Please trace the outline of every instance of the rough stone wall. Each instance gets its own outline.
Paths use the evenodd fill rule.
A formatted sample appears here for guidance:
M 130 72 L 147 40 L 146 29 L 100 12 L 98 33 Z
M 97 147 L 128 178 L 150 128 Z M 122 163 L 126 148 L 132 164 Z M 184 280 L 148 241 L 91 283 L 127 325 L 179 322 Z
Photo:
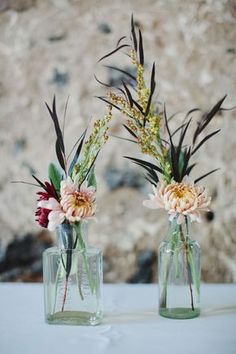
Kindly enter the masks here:
M 185 112 L 194 107 L 200 107 L 206 111 L 227 92 L 226 107 L 235 106 L 236 6 L 234 0 L 207 0 L 203 1 L 189 0 L 166 1 L 140 0 L 101 1 L 89 0 L 14 0 L 3 0 L 0 5 L 0 224 L 0 237 L 3 246 L 15 235 L 21 235 L 30 231 L 37 232 L 39 228 L 34 221 L 35 199 L 34 188 L 24 185 L 9 184 L 11 180 L 30 180 L 32 172 L 44 179 L 49 160 L 54 160 L 54 132 L 44 105 L 44 100 L 50 101 L 55 92 L 58 103 L 58 110 L 62 116 L 66 98 L 70 95 L 67 117 L 66 138 L 68 146 L 72 146 L 74 141 L 92 117 L 100 117 L 104 111 L 104 105 L 92 96 L 103 93 L 93 77 L 94 72 L 105 80 L 116 80 L 109 71 L 96 63 L 97 59 L 114 47 L 118 38 L 129 33 L 130 14 L 133 12 L 143 31 L 148 66 L 156 59 L 159 101 L 166 102 L 169 115 L 178 111 Z M 141 172 L 122 158 L 123 154 L 138 155 L 133 146 L 111 138 L 104 150 L 97 167 L 99 184 L 98 199 L 99 207 L 98 222 L 91 225 L 90 232 L 91 242 L 103 247 L 105 255 L 105 281 L 129 280 L 137 269 L 137 260 L 144 251 L 156 249 L 167 230 L 166 213 L 148 210 L 142 207 L 142 202 L 151 187 L 144 182 Z M 223 112 L 213 123 L 214 128 L 221 128 L 221 134 L 202 149 L 198 159 L 201 163 L 196 175 L 216 167 L 221 167 L 221 171 L 204 181 L 214 197 L 212 205 L 214 220 L 205 219 L 202 224 L 194 226 L 193 235 L 200 242 L 203 252 L 203 280 L 213 282 L 236 282 L 236 211 L 235 207 L 236 187 L 235 137 L 236 125 L 235 112 Z M 116 114 L 112 129 L 113 135 L 124 135 L 121 125 L 122 119 Z M 124 55 L 108 61 L 113 64 L 128 65 Z

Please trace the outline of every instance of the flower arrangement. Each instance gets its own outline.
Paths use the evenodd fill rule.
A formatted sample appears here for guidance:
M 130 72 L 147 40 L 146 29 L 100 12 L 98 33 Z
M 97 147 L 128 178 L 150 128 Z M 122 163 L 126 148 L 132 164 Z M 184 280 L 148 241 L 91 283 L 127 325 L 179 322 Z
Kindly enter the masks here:
M 136 75 L 116 67 L 108 66 L 114 70 L 119 71 L 128 78 L 123 81 L 119 87 L 110 87 L 106 97 L 101 96 L 98 98 L 119 110 L 126 120 L 123 125 L 130 135 L 132 139 L 125 139 L 137 145 L 143 154 L 152 158 L 153 162 L 126 156 L 124 156 L 143 168 L 146 172 L 145 178 L 152 184 L 154 194 L 150 194 L 150 201 L 144 201 L 144 206 L 154 209 L 159 208 L 166 208 L 171 220 L 176 216 L 179 223 L 183 223 L 186 216 L 190 216 L 192 221 L 201 221 L 200 210 L 208 210 L 210 200 L 204 187 L 199 187 L 198 182 L 209 175 L 218 170 L 218 168 L 208 172 L 193 181 L 188 178 L 197 163 L 192 161 L 197 151 L 211 138 L 221 131 L 218 129 L 204 136 L 202 136 L 215 115 L 223 110 L 222 106 L 225 96 L 208 112 L 203 114 L 201 120 L 197 122 L 190 144 L 185 143 L 192 120 L 192 115 L 202 110 L 196 108 L 192 109 L 184 116 L 183 121 L 173 132 L 170 128 L 170 120 L 175 116 L 167 117 L 166 107 L 161 105 L 154 100 L 156 87 L 155 74 L 155 61 L 150 74 L 150 83 L 145 82 L 146 72 L 142 34 L 140 29 L 136 29 L 132 15 L 131 22 L 131 43 L 120 44 L 126 37 L 120 39 L 115 49 L 101 58 L 101 61 L 124 48 L 128 48 L 128 55 L 136 70 Z M 108 86 L 99 80 L 100 84 Z
M 109 68 L 120 72 L 127 78 L 117 87 L 113 87 L 96 79 L 100 83 L 110 88 L 106 97 L 98 97 L 107 104 L 108 111 L 104 118 L 96 120 L 91 133 L 87 138 L 87 129 L 82 133 L 68 154 L 64 141 L 65 113 L 62 128 L 57 114 L 55 96 L 51 107 L 46 104 L 50 116 L 54 125 L 56 136 L 55 146 L 59 167 L 53 163 L 49 163 L 48 180 L 44 182 L 33 175 L 35 181 L 34 186 L 42 188 L 38 193 L 36 219 L 41 226 L 52 231 L 57 228 L 62 246 L 59 251 L 49 250 L 44 253 L 44 269 L 45 309 L 46 319 L 49 323 L 96 324 L 101 322 L 100 290 L 102 279 L 101 253 L 87 252 L 86 243 L 83 236 L 82 224 L 95 217 L 96 210 L 96 189 L 95 162 L 101 149 L 108 139 L 107 133 L 113 107 L 120 111 L 125 118 L 124 127 L 131 137 L 124 139 L 136 144 L 142 153 L 152 159 L 152 161 L 124 156 L 145 170 L 145 178 L 151 183 L 153 190 L 148 199 L 143 201 L 144 206 L 153 209 L 164 208 L 167 212 L 171 223 L 170 238 L 160 246 L 159 261 L 160 312 L 163 316 L 175 318 L 191 318 L 199 315 L 200 271 L 200 247 L 189 238 L 189 220 L 201 222 L 201 211 L 208 211 L 211 200 L 205 188 L 197 183 L 219 169 L 214 169 L 197 178 L 193 181 L 190 176 L 197 163 L 193 160 L 196 153 L 207 141 L 219 133 L 220 129 L 205 134 L 212 120 L 220 111 L 225 110 L 222 106 L 226 96 L 217 102 L 209 112 L 203 114 L 193 129 L 193 136 L 189 135 L 193 113 L 202 111 L 197 108 L 190 110 L 184 117 L 180 125 L 173 131 L 170 126 L 173 116 L 168 117 L 165 105 L 159 104 L 155 98 L 156 83 L 155 78 L 155 62 L 152 66 L 149 83 L 147 79 L 143 41 L 141 30 L 136 27 L 132 15 L 131 22 L 131 43 L 124 43 L 125 37 L 120 38 L 115 49 L 101 58 L 101 61 L 123 49 L 128 49 L 128 55 L 135 69 L 135 75 L 117 67 L 108 66 Z M 186 287 L 190 295 L 190 302 L 185 306 L 170 306 L 170 301 L 168 285 L 172 286 L 183 284 L 184 292 L 182 298 L 186 300 Z
M 33 175 L 34 179 L 43 190 L 37 193 L 39 195 L 38 206 L 36 213 L 37 220 L 40 225 L 52 231 L 58 226 L 62 224 L 70 224 L 75 227 L 78 227 L 78 223 L 89 220 L 95 215 L 96 209 L 96 191 L 95 162 L 102 147 L 106 142 L 108 138 L 107 132 L 109 122 L 111 118 L 111 106 L 108 107 L 108 114 L 102 119 L 97 120 L 94 125 L 93 130 L 85 142 L 87 130 L 87 128 L 76 142 L 68 155 L 66 155 L 64 140 L 64 130 L 61 129 L 56 109 L 56 100 L 54 96 L 52 108 L 46 105 L 54 124 L 56 135 L 56 153 L 60 168 L 57 167 L 54 163 L 50 163 L 48 170 L 49 181 L 43 182 Z M 74 150 L 75 152 L 73 158 L 70 158 Z
M 153 193 L 149 195 L 149 199 L 142 202 L 144 206 L 153 209 L 164 208 L 167 212 L 171 223 L 169 237 L 160 245 L 158 258 L 159 264 L 158 270 L 159 276 L 160 302 L 160 314 L 166 317 L 177 318 L 190 318 L 198 316 L 200 312 L 199 305 L 200 281 L 200 249 L 198 244 L 189 237 L 189 221 L 201 222 L 201 211 L 208 211 L 211 200 L 207 193 L 205 187 L 199 185 L 200 181 L 219 169 L 207 172 L 193 181 L 190 177 L 192 170 L 198 164 L 193 160 L 195 155 L 205 143 L 219 133 L 220 129 L 215 130 L 207 134 L 205 133 L 212 120 L 220 111 L 225 110 L 222 106 L 226 96 L 219 100 L 208 113 L 203 113 L 200 119 L 193 128 L 193 135 L 188 134 L 193 123 L 193 116 L 195 112 L 202 112 L 197 108 L 191 109 L 183 118 L 183 122 L 174 130 L 170 129 L 171 120 L 175 115 L 168 117 L 165 105 L 161 105 L 155 98 L 156 83 L 155 78 L 155 62 L 153 63 L 151 72 L 147 74 L 146 71 L 143 41 L 141 30 L 136 27 L 132 15 L 131 20 L 131 42 L 124 44 L 125 36 L 120 39 L 115 49 L 101 58 L 103 60 L 124 48 L 135 70 L 135 75 L 118 67 L 107 66 L 111 69 L 121 72 L 125 79 L 115 88 L 97 79 L 99 83 L 109 88 L 106 96 L 98 97 L 120 111 L 125 120 L 124 127 L 129 134 L 130 138 L 121 138 L 136 144 L 140 151 L 153 161 L 124 156 L 145 170 L 145 177 L 152 185 Z M 176 295 L 173 289 L 177 289 L 182 285 L 182 300 L 178 303 L 174 302 Z M 190 293 L 190 301 L 185 301 Z M 149 76 L 149 83 L 144 79 Z
M 55 95 L 51 107 L 46 103 L 47 108 L 54 125 L 56 136 L 56 142 L 55 147 L 58 164 L 50 163 L 48 170 L 48 180 L 43 182 L 33 174 L 34 180 L 38 183 L 28 183 L 42 189 L 41 191 L 37 192 L 38 198 L 37 210 L 35 214 L 39 225 L 51 231 L 57 230 L 59 248 L 50 248 L 44 252 L 43 260 L 45 299 L 45 315 L 47 323 L 82 324 L 98 324 L 101 320 L 100 288 L 102 283 L 101 251 L 87 247 L 84 232 L 84 222 L 94 218 L 97 209 L 96 200 L 96 192 L 97 188 L 95 172 L 95 163 L 101 149 L 108 139 L 108 132 L 112 109 L 111 104 L 107 108 L 107 114 L 102 118 L 95 121 L 91 132 L 88 136 L 86 129 L 77 140 L 68 155 L 64 141 L 65 120 L 67 104 L 65 110 L 62 129 L 56 109 L 56 100 Z M 69 297 L 73 295 L 74 303 Z M 78 297 L 82 303 L 78 302 Z

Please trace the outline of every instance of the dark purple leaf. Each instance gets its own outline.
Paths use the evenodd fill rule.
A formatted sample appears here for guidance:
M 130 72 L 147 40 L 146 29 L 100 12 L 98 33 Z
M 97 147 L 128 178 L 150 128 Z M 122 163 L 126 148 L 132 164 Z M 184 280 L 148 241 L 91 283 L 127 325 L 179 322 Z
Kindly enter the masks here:
M 101 96 L 94 96 L 97 98 L 101 100 L 109 105 L 110 105 L 120 111 L 121 111 L 121 108 L 109 101 L 105 98 Z
M 132 80 L 136 82 L 136 77 L 131 74 L 128 72 L 119 68 L 107 65 L 104 65 L 104 67 L 117 71 L 126 75 L 132 79 Z
M 167 117 L 165 103 L 164 106 L 164 117 L 165 123 L 169 138 L 170 142 L 170 155 L 171 159 L 172 169 L 173 176 L 175 181 L 178 182 L 180 177 L 179 174 L 178 162 L 177 155 L 175 147 L 173 143 L 172 136 L 170 131 Z
M 64 158 L 64 156 L 61 150 L 60 144 L 58 139 L 57 137 L 56 144 L 56 152 L 58 160 L 59 163 L 63 170 L 66 171 L 65 163 Z
M 181 175 L 181 181 L 186 174 L 186 171 L 188 167 L 189 160 L 191 156 L 191 147 L 187 148 L 189 149 L 186 148 L 184 152 L 184 163 Z
M 134 104 L 143 115 L 143 109 L 138 102 L 134 99 L 133 98 L 133 102 Z
M 188 175 L 189 175 L 192 170 L 197 164 L 198 163 L 193 163 L 195 164 L 190 165 L 186 170 L 185 174 Z
M 63 126 L 62 130 L 63 142 L 64 140 L 64 133 L 65 127 L 66 117 L 68 105 L 70 95 L 69 97 L 68 95 L 66 102 L 64 111 L 63 122 Z
M 184 121 L 188 118 L 189 115 L 195 112 L 200 111 L 202 111 L 198 108 L 194 108 L 194 109 L 189 110 L 185 116 Z
M 162 169 L 155 165 L 147 161 L 140 159 L 130 157 L 126 156 L 123 157 L 131 160 L 137 163 L 147 167 L 150 169 L 156 170 L 157 171 L 162 174 L 164 173 Z
M 128 98 L 129 104 L 132 109 L 133 106 L 133 101 L 132 96 L 129 90 L 124 82 L 122 80 L 122 83 L 123 85 Z
M 120 44 L 122 40 L 126 38 L 126 36 L 122 36 L 117 42 L 116 46 L 117 48 Z
M 210 112 L 206 114 L 202 120 L 203 121 L 200 121 L 195 131 L 193 138 L 193 146 L 195 145 L 196 141 L 196 140 L 199 135 L 206 127 L 210 122 L 215 115 L 220 111 L 221 106 L 227 95 L 226 95 L 219 101 L 218 101 L 216 105 L 212 108 Z
M 147 174 L 150 178 L 156 182 L 160 181 L 159 180 L 158 176 L 154 169 L 151 168 L 146 165 L 139 162 L 135 159 L 128 157 L 124 157 L 130 160 L 135 164 L 141 167 L 147 171 L 148 171 L 148 174 Z
M 9 183 L 16 184 L 14 183 L 18 184 L 17 183 L 25 184 L 37 187 L 42 187 L 38 184 L 36 184 L 24 181 L 12 181 Z
M 139 31 L 139 60 L 141 65 L 143 66 L 144 64 L 144 58 L 143 43 L 142 34 L 140 28 Z
M 112 87 L 112 86 L 103 82 L 99 80 L 95 74 L 94 73 L 94 77 L 97 82 L 103 86 L 110 88 Z
M 139 138 L 137 136 L 127 125 L 123 124 L 123 125 L 128 132 L 134 137 L 137 139 Z
M 49 105 L 45 102 L 47 108 L 52 119 L 53 120 L 57 138 L 56 147 L 56 152 L 58 159 L 59 162 L 61 166 L 64 170 L 66 173 L 65 168 L 65 150 L 63 136 L 60 126 L 59 121 L 56 110 L 56 99 L 54 94 L 52 109 L 50 109 Z M 60 157 L 60 161 L 59 159 Z
M 73 159 L 70 165 L 68 173 L 70 177 L 71 176 L 73 169 L 79 157 L 84 141 L 86 135 L 87 129 L 85 129 L 85 130 L 81 136 L 80 137 L 78 143 L 79 141 L 79 144 Z
M 32 175 L 32 176 L 44 190 L 47 191 L 47 188 L 45 184 L 39 180 L 36 176 Z
M 131 31 L 134 47 L 134 48 L 137 53 L 137 39 L 135 29 L 133 15 L 132 13 L 131 20 Z
M 157 185 L 157 183 L 153 181 L 153 180 L 148 178 L 148 177 L 144 175 L 144 177 L 148 182 L 156 187 Z
M 209 139 L 219 132 L 220 132 L 221 129 L 219 129 L 207 135 L 195 148 L 192 152 L 191 155 L 195 154 L 196 151 Z
M 153 64 L 151 76 L 150 87 L 150 93 L 147 104 L 146 110 L 144 114 L 145 118 L 144 119 L 144 127 L 146 122 L 146 117 L 147 117 L 150 111 L 151 104 L 153 95 L 155 90 L 155 84 L 156 86 L 155 79 L 155 61 Z
M 197 183 L 204 178 L 213 173 L 219 170 L 221 168 L 217 168 L 217 169 L 212 170 L 209 172 L 203 175 L 202 176 L 197 178 L 194 182 L 195 183 Z
M 121 137 L 113 135 L 109 135 L 112 137 L 122 140 L 130 142 L 137 144 L 137 141 L 126 138 Z
M 125 47 L 130 47 L 130 45 L 126 44 L 122 44 L 124 45 L 121 45 L 112 51 L 105 55 L 97 61 L 100 62 L 106 58 L 112 55 L 121 49 Z
M 183 129 L 181 133 L 178 145 L 176 155 L 177 153 L 177 161 L 179 161 L 179 158 L 183 142 L 188 128 L 191 122 L 191 118 Z
M 172 134 L 173 135 L 171 135 L 173 139 L 173 136 L 187 124 L 188 123 L 185 123 L 183 124 L 176 129 Z M 169 121 L 169 120 L 168 119 L 168 121 Z

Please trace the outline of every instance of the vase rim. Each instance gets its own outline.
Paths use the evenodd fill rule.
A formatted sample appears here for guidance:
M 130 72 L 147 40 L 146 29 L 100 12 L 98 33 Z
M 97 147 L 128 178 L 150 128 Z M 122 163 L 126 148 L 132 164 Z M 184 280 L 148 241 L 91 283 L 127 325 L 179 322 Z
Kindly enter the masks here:
M 56 246 L 52 246 L 54 247 L 47 248 L 44 252 L 51 253 L 58 252 L 58 251 L 62 253 L 66 253 L 68 251 L 72 251 L 72 253 L 77 253 L 81 254 L 85 253 L 91 255 L 98 255 L 103 253 L 101 248 L 97 247 L 91 246 L 86 247 L 86 250 L 84 251 L 77 249 L 66 249 L 60 248 Z

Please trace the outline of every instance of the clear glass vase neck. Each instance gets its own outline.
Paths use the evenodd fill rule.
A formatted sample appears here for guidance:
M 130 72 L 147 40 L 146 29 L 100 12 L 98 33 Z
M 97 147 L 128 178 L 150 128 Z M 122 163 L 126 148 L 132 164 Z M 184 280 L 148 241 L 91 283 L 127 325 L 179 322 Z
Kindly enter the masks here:
M 167 240 L 178 239 L 178 241 L 186 242 L 186 241 L 191 239 L 191 223 L 188 217 L 186 217 L 184 222 L 180 224 L 178 224 L 177 219 L 178 221 L 177 217 L 170 221 L 169 224 L 169 228 L 167 236 Z
M 65 223 L 64 223 L 60 225 L 56 228 L 57 242 L 57 247 L 60 249 L 81 249 L 86 248 L 87 244 L 88 224 L 84 222 L 79 222 L 75 224 Z

